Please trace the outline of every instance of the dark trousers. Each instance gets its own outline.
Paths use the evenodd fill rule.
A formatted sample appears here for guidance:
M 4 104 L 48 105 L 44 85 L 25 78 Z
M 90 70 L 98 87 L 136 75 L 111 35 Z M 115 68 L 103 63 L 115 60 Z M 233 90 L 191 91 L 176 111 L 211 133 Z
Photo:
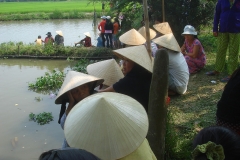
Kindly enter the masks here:
M 103 47 L 105 47 L 105 39 L 106 41 L 105 37 L 105 33 L 101 33 L 102 43 Z
M 105 33 L 106 38 L 107 42 L 107 48 L 109 48 L 109 40 L 110 42 L 110 47 L 113 48 L 112 41 L 112 33 Z

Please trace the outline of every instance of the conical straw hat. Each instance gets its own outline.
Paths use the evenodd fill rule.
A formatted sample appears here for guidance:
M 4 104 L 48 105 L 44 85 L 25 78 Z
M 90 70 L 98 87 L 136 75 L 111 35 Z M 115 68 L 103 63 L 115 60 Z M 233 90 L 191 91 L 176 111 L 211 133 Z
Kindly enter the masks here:
M 85 32 L 84 35 L 90 37 L 91 37 L 90 33 L 89 32 Z
M 55 32 L 61 36 L 63 36 L 63 34 L 61 30 Z
M 144 26 L 142 27 L 137 31 L 143 36 L 146 40 L 146 30 Z M 152 39 L 156 36 L 156 32 L 153 30 L 149 28 L 150 35 L 150 39 Z
M 132 29 L 128 31 L 119 37 L 119 40 L 123 43 L 129 45 L 141 45 L 145 43 L 146 41 L 146 40 L 139 32 L 134 29 Z
M 110 92 L 102 92 L 87 97 L 74 106 L 68 115 L 66 121 L 65 120 L 64 133 L 67 141 L 71 148 L 72 147 L 82 149 L 92 153 L 98 157 L 103 160 L 115 160 L 123 157 L 131 153 L 135 150 L 141 145 L 145 138 L 148 130 L 148 119 L 147 114 L 145 110 L 141 104 L 134 99 L 128 96 L 122 94 Z
M 66 76 L 62 85 L 59 91 L 55 101 L 55 104 L 61 104 L 62 102 L 62 100 L 68 100 L 68 97 L 66 93 L 72 89 L 73 89 L 84 84 L 91 82 L 95 82 L 97 83 L 93 86 L 94 88 L 102 83 L 104 80 L 93 76 L 78 72 L 74 71 L 69 71 Z
M 164 22 L 162 23 L 161 23 L 153 25 L 154 28 L 159 32 L 163 34 L 167 34 L 172 33 L 171 27 L 170 26 L 168 22 Z
M 171 33 L 169 34 L 167 34 L 157 38 L 153 40 L 152 41 L 157 44 L 166 48 L 170 49 L 174 51 L 181 52 L 181 51 L 180 47 L 173 34 Z
M 101 78 L 105 79 L 104 80 L 103 84 L 109 86 L 110 86 L 117 82 L 122 78 L 124 77 L 124 76 L 119 66 L 115 60 L 113 59 L 109 59 L 111 60 L 106 60 L 91 64 L 87 66 L 87 70 L 88 74 Z
M 147 51 L 145 46 L 144 45 L 141 45 L 137 46 L 133 46 L 116 50 L 113 50 L 114 54 L 115 54 L 120 58 L 126 58 L 131 60 L 141 66 L 147 70 L 152 73 L 153 68 L 152 66 L 152 62 Z

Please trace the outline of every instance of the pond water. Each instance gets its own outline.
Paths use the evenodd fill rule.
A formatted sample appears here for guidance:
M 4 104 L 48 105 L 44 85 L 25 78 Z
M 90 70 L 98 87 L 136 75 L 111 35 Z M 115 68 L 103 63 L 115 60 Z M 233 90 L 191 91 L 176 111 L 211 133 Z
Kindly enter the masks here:
M 0 160 L 37 160 L 40 154 L 45 151 L 52 149 L 60 148 L 64 138 L 63 131 L 58 123 L 58 117 L 61 106 L 54 103 L 55 99 L 50 98 L 49 94 L 41 94 L 28 90 L 28 82 L 32 83 L 35 82 L 38 77 L 44 76 L 45 72 L 49 72 L 55 69 L 66 72 L 70 69 L 74 62 L 70 62 L 63 60 L 39 60 L 5 59 L 7 60 L 0 59 L 0 100 L 1 104 L 0 121 Z M 31 113 L 38 114 L 44 112 L 52 112 L 54 119 L 49 124 L 39 125 L 35 122 L 29 120 L 29 114 Z M 35 99 L 36 97 L 41 99 L 40 102 Z
M 54 38 L 57 30 L 61 30 L 63 33 L 65 46 L 74 46 L 74 42 L 77 42 L 86 37 L 85 36 L 84 33 L 88 31 L 91 35 L 92 39 L 92 44 L 95 45 L 97 44 L 97 39 L 99 31 L 98 30 L 93 24 L 93 20 L 91 19 L 66 19 L 62 20 L 41 20 L 19 21 L 0 21 L 0 43 L 12 41 L 13 42 L 18 42 L 22 41 L 25 44 L 33 43 L 37 39 L 38 35 L 41 35 L 42 39 L 44 40 L 46 36 L 47 32 L 51 32 Z M 99 23 L 100 19 L 98 19 L 98 23 L 97 24 Z

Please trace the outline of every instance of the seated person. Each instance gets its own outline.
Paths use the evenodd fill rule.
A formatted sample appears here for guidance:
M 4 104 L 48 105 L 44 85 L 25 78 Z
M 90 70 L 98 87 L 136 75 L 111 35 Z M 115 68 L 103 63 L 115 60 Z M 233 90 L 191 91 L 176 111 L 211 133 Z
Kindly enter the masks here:
M 194 160 L 239 160 L 240 158 L 240 139 L 239 135 L 236 134 L 230 130 L 224 127 L 216 126 L 212 127 L 208 127 L 201 130 L 196 136 L 193 141 L 193 147 L 194 149 L 192 153 L 193 157 Z
M 44 41 L 42 40 L 40 35 L 37 37 L 39 38 L 35 40 L 36 44 L 36 45 L 40 45 L 41 46 L 43 41 L 44 44 Z
M 226 127 L 232 130 L 240 135 L 240 102 L 239 98 L 240 92 L 240 68 L 238 68 L 232 75 L 228 82 L 224 88 L 222 95 L 217 105 L 217 110 L 216 114 L 217 120 L 216 125 Z
M 55 36 L 55 45 L 64 45 L 64 39 L 63 34 L 61 30 L 55 32 L 58 34 Z
M 83 149 L 95 155 L 103 160 L 157 160 L 149 145 L 146 137 L 148 130 L 148 117 L 146 112 L 142 105 L 131 97 L 122 94 L 106 92 L 104 93 L 98 93 L 90 96 L 84 99 L 75 106 L 70 112 L 66 120 L 65 125 L 64 133 L 67 141 L 70 146 L 76 148 Z
M 86 36 L 86 37 L 80 41 L 76 43 L 75 42 L 75 46 L 78 44 L 83 44 L 84 47 L 91 47 L 92 45 L 91 40 L 91 36 L 89 32 L 87 32 L 83 34 Z
M 166 34 L 160 37 L 153 40 L 153 42 L 157 44 L 159 48 L 164 48 L 167 50 L 169 57 L 169 76 L 168 81 L 169 79 L 168 86 L 169 84 L 168 89 L 169 95 L 179 94 L 183 94 L 186 92 L 189 79 L 189 74 L 188 67 L 183 55 L 182 54 L 179 46 L 173 34 L 171 32 L 170 34 Z M 157 51 L 156 55 L 158 53 Z
M 181 51 L 185 58 L 188 65 L 190 75 L 191 74 L 196 73 L 202 69 L 205 66 L 206 62 L 206 58 L 204 50 L 202 45 L 198 39 L 197 36 L 197 32 L 196 32 L 194 27 L 190 25 L 186 25 L 188 26 L 185 26 L 184 31 L 182 34 L 185 38 L 184 44 L 182 45 L 181 50 Z
M 152 76 L 152 72 L 153 66 L 152 62 L 144 45 L 139 45 L 141 46 L 134 46 L 116 50 L 113 51 L 117 56 L 123 60 L 123 68 L 122 70 L 125 77 L 121 79 L 117 82 L 105 89 L 101 90 L 98 91 L 100 92 L 116 92 L 124 94 L 129 96 L 135 99 L 143 105 L 147 112 L 148 110 L 149 92 Z
M 68 114 L 75 105 L 80 101 L 90 95 L 94 93 L 94 88 L 101 84 L 104 80 L 96 77 L 95 77 L 82 73 L 74 71 L 69 71 L 67 74 L 55 100 L 55 104 L 62 104 L 58 124 L 59 122 L 61 126 L 63 130 L 64 129 L 64 125 L 66 118 Z M 65 139 L 62 145 L 62 148 L 69 147 Z M 68 101 L 68 106 L 66 110 L 66 104 Z

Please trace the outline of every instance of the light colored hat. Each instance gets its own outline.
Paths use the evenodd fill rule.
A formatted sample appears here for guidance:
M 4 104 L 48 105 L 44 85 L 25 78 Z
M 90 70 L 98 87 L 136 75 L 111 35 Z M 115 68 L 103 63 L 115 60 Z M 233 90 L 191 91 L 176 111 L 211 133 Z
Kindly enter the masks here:
M 145 110 L 141 104 L 134 99 L 126 95 L 110 92 L 102 92 L 87 97 L 74 106 L 68 115 L 65 122 L 64 131 L 65 136 L 68 143 L 71 147 L 82 149 L 92 153 L 98 157 L 103 160 L 115 160 L 123 157 L 131 153 L 139 147 L 143 142 L 145 138 L 148 131 L 148 119 L 147 114 Z
M 105 80 L 96 77 L 79 72 L 73 71 L 69 71 L 66 76 L 62 85 L 59 91 L 55 101 L 55 104 L 61 104 L 62 102 L 62 100 L 68 100 L 67 92 L 71 90 L 84 84 L 86 84 L 90 82 L 96 82 L 94 88 L 102 83 Z
M 107 16 L 106 19 L 111 19 L 111 17 L 109 16 Z
M 146 40 L 139 32 L 134 29 L 132 29 L 128 31 L 119 37 L 119 40 L 123 43 L 129 45 L 141 45 L 145 43 L 146 41 Z
M 63 34 L 61 30 L 55 32 L 61 36 L 63 36 Z
M 167 34 L 172 33 L 171 27 L 170 26 L 168 22 L 164 22 L 162 23 L 161 23 L 153 25 L 154 28 L 159 32 L 163 34 Z
M 109 59 L 111 60 L 106 60 L 91 64 L 87 66 L 87 72 L 91 75 L 101 78 L 105 79 L 104 80 L 103 84 L 109 86 L 110 86 L 117 82 L 122 78 L 124 77 L 124 76 L 119 66 L 115 60 L 113 59 Z
M 152 41 L 157 44 L 166 48 L 170 49 L 174 51 L 181 52 L 180 46 L 179 45 L 177 41 L 172 33 L 168 33 L 170 34 L 166 34 L 153 40 Z
M 184 33 L 183 31 L 182 35 L 188 34 L 193 35 L 197 35 L 197 33 L 194 27 L 190 25 L 186 25 L 184 28 Z
M 101 16 L 101 19 L 106 19 L 106 16 Z
M 146 30 L 144 26 L 142 27 L 137 31 L 143 36 L 146 40 Z M 156 32 L 153 30 L 149 28 L 150 35 L 150 39 L 152 39 L 156 36 Z
M 113 50 L 113 53 L 117 55 L 120 58 L 125 58 L 129 59 L 134 62 L 141 66 L 147 70 L 152 73 L 153 69 L 152 64 L 152 62 L 147 51 L 146 47 L 144 45 L 140 45 L 138 46 L 133 46 L 116 50 Z
M 85 32 L 84 35 L 90 37 L 91 37 L 90 33 L 89 32 Z

